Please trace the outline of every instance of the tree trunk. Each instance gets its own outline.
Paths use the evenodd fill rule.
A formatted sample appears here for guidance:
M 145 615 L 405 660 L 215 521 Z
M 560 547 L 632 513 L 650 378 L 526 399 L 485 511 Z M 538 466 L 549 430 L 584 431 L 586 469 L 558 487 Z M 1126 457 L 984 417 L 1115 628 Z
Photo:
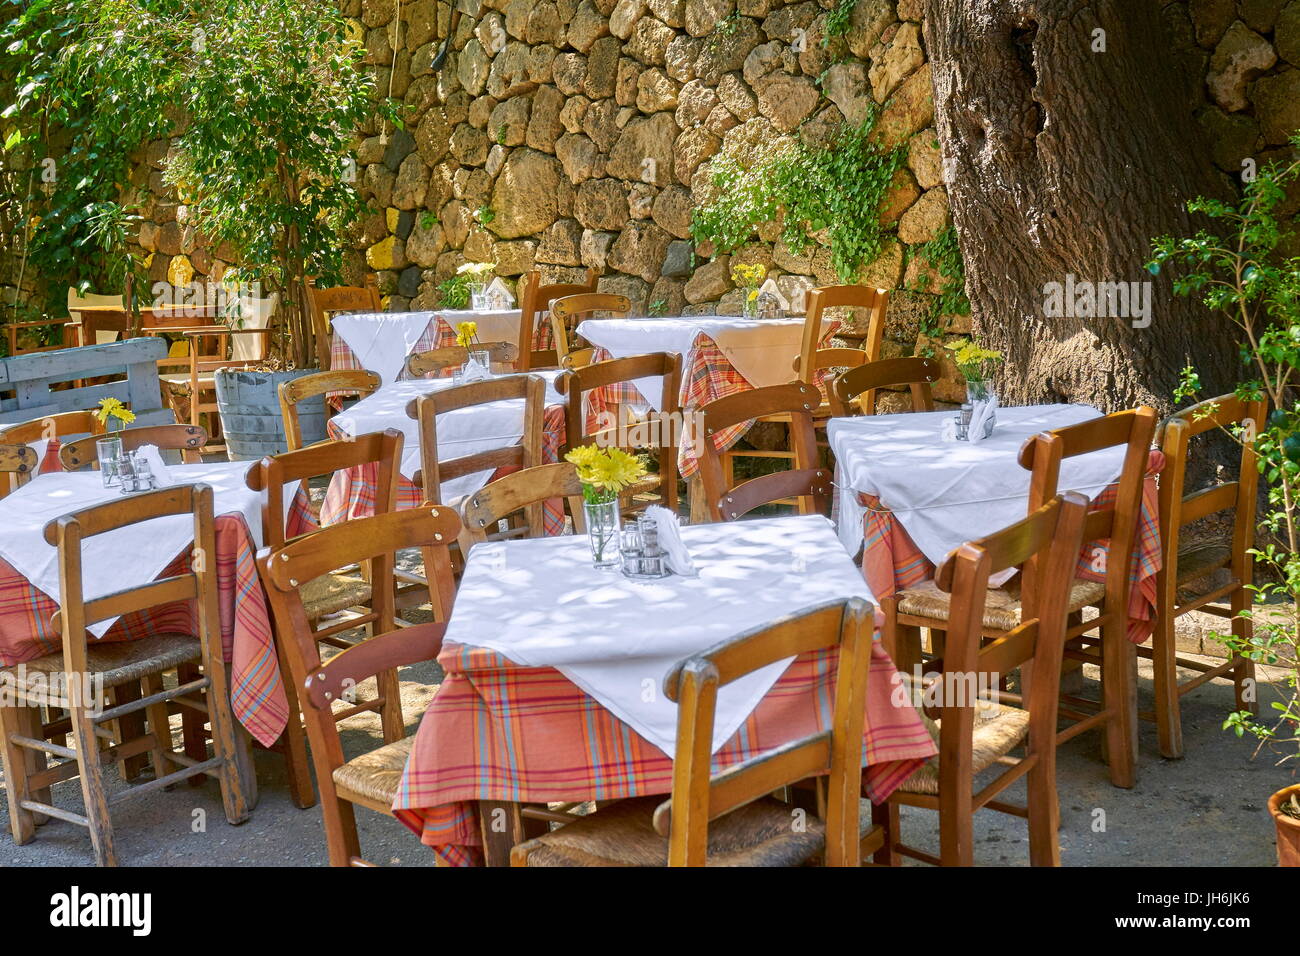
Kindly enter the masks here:
M 1081 402 L 1109 411 L 1144 403 L 1168 412 L 1181 367 L 1196 364 L 1209 395 L 1228 391 L 1241 376 L 1231 324 L 1190 298 L 1174 296 L 1167 275 L 1153 277 L 1144 269 L 1154 236 L 1188 234 L 1194 227 L 1184 204 L 1197 195 L 1225 196 L 1229 187 L 1210 162 L 1190 113 L 1184 86 L 1153 0 L 926 0 L 925 38 L 933 69 L 936 120 L 954 222 L 964 255 L 974 328 L 981 344 L 1004 351 L 999 390 L 1010 403 Z M 1139 294 L 1150 292 L 1150 326 L 1142 318 L 1089 315 L 1086 284 L 1139 283 Z M 1057 311 L 1049 282 L 1082 292 L 1082 298 Z

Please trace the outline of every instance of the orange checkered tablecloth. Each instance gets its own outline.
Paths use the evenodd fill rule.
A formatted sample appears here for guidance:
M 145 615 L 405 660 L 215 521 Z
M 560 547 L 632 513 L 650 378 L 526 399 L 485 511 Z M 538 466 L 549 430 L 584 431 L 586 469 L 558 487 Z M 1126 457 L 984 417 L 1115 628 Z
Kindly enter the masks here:
M 477 802 L 484 800 L 534 803 L 609 800 L 671 792 L 673 760 L 554 669 L 522 666 L 491 650 L 448 643 L 437 658 L 446 675 L 423 718 L 394 805 L 395 815 L 450 865 L 471 865 L 482 862 Z M 787 742 L 830 726 L 837 652 L 828 650 L 798 656 L 729 741 L 713 755 L 714 773 Z M 864 739 L 863 793 L 879 803 L 937 750 L 915 710 L 892 703 L 898 673 L 878 642 L 873 648 Z
M 242 515 L 229 513 L 215 518 L 219 615 L 224 659 L 232 665 L 231 704 L 235 716 L 262 745 L 269 746 L 279 737 L 287 723 L 288 711 L 266 599 L 256 571 L 254 541 Z M 5 562 L 0 559 L 0 665 L 10 666 L 59 651 L 62 640 L 52 626 L 52 617 L 59 605 Z M 195 604 L 187 600 L 127 615 L 115 622 L 100 641 L 132 641 L 157 633 L 196 633 Z M 301 494 L 293 500 L 287 526 L 290 536 L 307 532 L 316 525 Z M 189 555 L 179 556 L 160 577 L 187 572 Z
M 883 600 L 901 590 L 934 578 L 935 567 L 918 548 L 894 514 L 880 505 L 878 497 L 859 493 L 858 500 L 865 507 L 862 567 L 864 577 L 877 600 Z M 1151 450 L 1134 553 L 1130 568 L 1129 639 L 1137 644 L 1150 637 L 1154 624 L 1156 600 L 1156 576 L 1161 567 L 1161 554 L 1156 477 L 1166 464 L 1162 452 Z M 1080 554 L 1075 574 L 1087 580 L 1103 582 L 1110 544 L 1109 539 L 1086 543 Z M 1091 511 L 1113 503 L 1117 488 L 1111 484 L 1092 501 Z

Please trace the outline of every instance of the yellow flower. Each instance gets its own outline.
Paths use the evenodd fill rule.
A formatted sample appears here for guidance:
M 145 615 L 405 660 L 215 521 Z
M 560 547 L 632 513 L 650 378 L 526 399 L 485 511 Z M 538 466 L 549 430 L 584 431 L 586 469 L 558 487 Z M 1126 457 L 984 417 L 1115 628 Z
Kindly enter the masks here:
M 588 500 L 611 500 L 624 488 L 646 474 L 645 464 L 635 456 L 616 448 L 600 448 L 594 444 L 571 449 L 565 456 L 566 460 L 575 465 L 578 477 L 584 488 Z
M 953 360 L 966 377 L 978 376 L 982 372 L 984 363 L 1000 361 L 1003 357 L 1000 351 L 981 348 L 966 337 L 947 344 L 946 348 L 953 353 Z
M 115 398 L 106 398 L 99 401 L 99 408 L 94 414 L 97 421 L 102 425 L 107 426 L 110 418 L 118 419 L 119 428 L 133 423 L 136 418 L 135 414 L 126 408 L 122 402 Z
M 468 349 L 476 340 L 477 336 L 477 322 L 467 321 L 458 324 L 456 327 L 457 334 L 456 339 L 457 344 Z
M 754 264 L 733 266 L 731 274 L 732 281 L 745 288 L 756 288 L 762 283 L 766 276 L 767 270 L 765 266 L 756 263 Z

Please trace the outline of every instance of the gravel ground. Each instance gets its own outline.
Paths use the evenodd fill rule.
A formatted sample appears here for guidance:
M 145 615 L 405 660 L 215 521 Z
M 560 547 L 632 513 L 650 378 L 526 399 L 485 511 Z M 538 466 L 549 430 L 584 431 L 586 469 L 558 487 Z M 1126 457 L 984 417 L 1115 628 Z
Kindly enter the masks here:
M 1266 866 L 1275 864 L 1273 825 L 1264 806 L 1269 795 L 1292 779 L 1265 756 L 1251 761 L 1252 745 L 1218 729 L 1232 702 L 1231 684 L 1218 682 L 1184 699 L 1185 760 L 1167 761 L 1157 754 L 1154 725 L 1143 723 L 1140 780 L 1132 791 L 1111 787 L 1094 733 L 1070 741 L 1058 754 L 1062 860 L 1068 866 Z M 114 808 L 115 833 L 119 858 L 123 865 L 315 866 L 327 863 L 319 807 L 300 811 L 291 804 L 280 757 L 263 751 L 256 755 L 261 799 L 249 822 L 234 828 L 225 823 L 215 782 L 148 794 Z M 51 820 L 26 847 L 0 840 L 0 864 L 30 866 L 89 865 L 94 862 L 87 833 L 71 824 Z M 395 820 L 361 809 L 357 813 L 364 856 L 378 864 L 432 866 L 434 856 Z M 1025 865 L 1029 857 L 1023 820 L 985 811 L 976 816 L 976 862 L 985 865 Z M 412 731 L 442 676 L 430 662 L 401 671 L 404 705 Z M 937 830 L 933 813 L 904 809 L 904 840 L 937 852 Z M 344 743 L 349 755 L 373 747 L 379 738 L 378 720 L 366 714 L 345 724 Z M 75 780 L 55 787 L 55 804 L 80 809 L 80 792 Z M 1140 687 L 1142 708 L 1150 707 L 1150 670 L 1144 667 Z M 1012 800 L 1024 799 L 1019 788 L 1011 790 Z M 7 809 L 0 808 L 7 829 Z

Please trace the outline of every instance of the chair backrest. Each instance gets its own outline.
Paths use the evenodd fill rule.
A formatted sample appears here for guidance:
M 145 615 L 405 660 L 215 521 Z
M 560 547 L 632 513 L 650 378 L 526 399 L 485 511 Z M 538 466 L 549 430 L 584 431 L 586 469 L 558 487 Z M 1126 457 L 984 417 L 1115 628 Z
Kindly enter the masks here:
M 858 866 L 859 860 L 861 775 L 867 687 L 874 627 L 872 606 L 858 598 L 828 603 L 741 636 L 678 663 L 664 676 L 664 694 L 679 706 L 671 799 L 660 805 L 654 815 L 655 830 L 669 840 L 669 866 L 703 866 L 707 859 L 708 823 L 783 786 L 829 771 L 826 811 L 826 863 L 832 866 Z M 711 774 L 713 727 L 718 691 L 739 678 L 780 660 L 829 648 L 837 649 L 835 690 L 830 727 L 754 757 L 715 776 Z
M 67 306 L 70 317 L 75 321 L 82 322 L 85 328 L 85 318 L 78 309 L 83 306 L 106 306 L 118 309 L 125 309 L 125 297 L 121 295 L 108 295 L 89 293 L 80 296 L 73 287 L 69 287 L 67 297 Z M 100 329 L 91 329 L 93 334 L 82 338 L 82 345 L 99 345 L 117 341 L 122 333 L 118 330 Z
M 302 447 L 302 434 L 297 405 L 309 399 L 335 392 L 358 394 L 363 397 L 373 394 L 381 385 L 381 378 L 378 373 L 367 370 L 338 370 L 317 372 L 284 382 L 279 386 L 279 401 L 285 432 L 287 449 L 291 451 Z
M 280 301 L 280 293 L 275 293 L 266 298 L 243 297 L 238 300 L 238 313 L 233 317 L 232 328 L 250 331 L 269 328 Z M 255 362 L 264 360 L 268 352 L 268 337 L 262 335 L 238 334 L 233 336 L 230 349 L 232 362 Z
M 327 357 L 329 352 L 330 321 L 333 314 L 348 312 L 381 312 L 383 307 L 376 276 L 369 272 L 364 278 L 362 287 L 340 286 L 322 289 L 315 286 L 315 281 L 310 278 L 306 284 L 307 305 L 318 349 Z
M 441 485 L 446 481 L 484 471 L 495 471 L 503 467 L 530 468 L 541 463 L 545 391 L 545 380 L 536 375 L 512 375 L 466 384 L 433 392 L 408 402 L 407 415 L 419 423 L 421 467 L 413 482 L 423 490 L 425 502 L 440 503 Z M 505 400 L 523 400 L 523 435 L 518 443 L 443 461 L 439 460 L 437 415 Z
M 37 453 L 25 444 L 0 444 L 0 498 L 28 482 L 36 471 L 37 465 Z
M 521 373 L 533 369 L 558 367 L 560 358 L 556 349 L 532 351 L 534 329 L 543 319 L 542 313 L 548 313 L 552 300 L 571 295 L 595 292 L 597 287 L 597 269 L 588 268 L 585 283 L 553 284 L 542 284 L 540 271 L 530 271 L 521 278 L 518 288 L 521 313 L 519 340 L 520 355 L 516 367 Z
M 245 480 L 249 489 L 262 494 L 263 530 L 265 543 L 270 547 L 278 547 L 286 541 L 286 510 L 284 498 L 286 485 L 304 483 L 312 479 L 332 475 L 338 471 L 369 464 L 376 464 L 375 514 L 392 512 L 396 501 L 398 468 L 405 438 L 399 431 L 389 429 L 342 440 L 330 440 L 261 459 L 248 472 Z
M 1182 527 L 1222 511 L 1233 511 L 1233 531 L 1228 565 L 1234 579 L 1248 584 L 1252 581 L 1253 559 L 1248 553 L 1254 546 L 1258 480 L 1257 455 L 1252 437 L 1265 426 L 1267 404 L 1263 399 L 1245 400 L 1230 394 L 1207 400 L 1173 415 L 1165 424 L 1162 445 L 1166 461 L 1159 480 L 1159 511 L 1163 557 L 1161 575 L 1172 606 L 1177 580 Z M 1241 456 L 1237 479 L 1187 493 L 1186 474 L 1190 446 L 1193 439 L 1213 430 L 1229 430 L 1240 428 Z
M 23 422 L 0 426 L 0 443 L 32 444 L 73 435 L 100 435 L 105 430 L 92 411 L 71 411 L 53 414 Z
M 711 402 L 700 409 L 703 435 L 696 437 L 701 452 L 699 474 L 710 521 L 733 520 L 761 505 L 793 497 L 800 499 L 800 512 L 829 514 L 831 470 L 819 466 L 812 413 L 820 404 L 821 396 L 816 388 L 806 383 L 798 382 L 739 392 Z M 772 415 L 789 415 L 791 448 L 794 454 L 793 469 L 749 479 L 734 487 L 727 487 L 721 455 L 714 442 L 715 434 L 740 423 Z
M 556 390 L 569 398 L 566 410 L 566 450 L 594 443 L 630 451 L 649 448 L 656 451 L 664 506 L 676 508 L 677 459 L 682 433 L 683 420 L 680 413 L 681 356 L 674 353 L 650 353 L 567 368 L 556 378 Z M 618 406 L 617 414 L 610 412 L 596 418 L 596 430 L 589 432 L 585 398 L 593 390 L 662 375 L 662 387 L 657 410 L 651 409 L 644 418 L 636 422 L 628 421 L 623 406 Z
M 551 303 L 551 318 L 553 335 L 558 357 L 562 362 L 572 349 L 570 336 L 578 318 L 601 312 L 608 313 L 613 317 L 627 317 L 631 309 L 630 298 L 621 295 L 598 293 L 581 293 L 558 298 Z
M 178 485 L 93 506 L 56 518 L 45 526 L 45 541 L 58 548 L 61 588 L 55 627 L 62 633 L 65 669 L 70 673 L 86 673 L 86 627 L 95 623 L 183 600 L 197 601 L 198 636 L 204 647 L 204 662 L 211 660 L 210 653 L 220 654 L 220 626 L 217 597 L 217 569 L 212 488 L 204 484 Z M 82 588 L 82 540 L 136 523 L 184 514 L 193 516 L 195 558 L 189 571 L 87 601 Z
M 905 386 L 910 388 L 913 411 L 933 411 L 934 407 L 931 385 L 941 377 L 940 363 L 933 358 L 909 357 L 872 361 L 842 372 L 832 380 L 828 396 L 833 415 L 838 417 L 875 413 L 875 396 L 878 389 Z
M 582 488 L 574 466 L 567 462 L 540 465 L 517 471 L 491 482 L 478 491 L 467 496 L 460 509 L 465 542 L 471 545 L 487 539 L 489 535 L 505 538 L 535 538 L 544 536 L 545 532 L 540 516 L 541 504 L 550 499 L 562 498 L 567 501 L 576 534 L 585 531 L 585 516 L 582 506 Z M 525 524 L 501 533 L 495 533 L 498 522 L 520 512 L 524 512 Z
M 982 707 L 995 707 L 1001 679 L 1020 667 L 1023 706 L 1029 713 L 1029 735 L 1026 760 L 1042 761 L 1054 768 L 1061 666 L 1068 623 L 1069 597 L 1087 513 L 1088 499 L 1077 493 L 1053 498 L 1017 523 L 983 539 L 963 544 L 952 552 L 936 571 L 936 585 L 951 596 L 938 705 L 926 708 L 927 715 L 940 721 L 938 794 L 969 794 L 973 775 L 972 747 L 976 713 Z M 1019 566 L 1041 568 L 1034 585 L 1022 588 L 1022 623 L 994 642 L 983 641 L 983 623 L 991 575 Z
M 201 449 L 208 443 L 208 433 L 203 427 L 183 424 L 172 424 L 130 428 L 116 432 L 112 435 L 121 439 L 124 452 L 134 451 L 144 445 L 155 445 L 160 451 L 179 450 L 185 463 L 199 463 Z M 63 445 L 60 449 L 60 460 L 65 470 L 73 471 L 89 465 L 98 470 L 98 460 L 94 443 L 106 435 L 94 435 Z
M 323 804 L 338 800 L 332 775 L 345 759 L 331 703 L 347 698 L 351 689 L 384 671 L 434 659 L 440 651 L 455 588 L 448 549 L 459 533 L 460 522 L 451 508 L 424 506 L 338 524 L 259 552 L 257 562 L 274 617 L 276 632 L 299 695 Z M 374 635 L 366 637 L 322 663 L 317 635 L 303 606 L 301 584 L 339 569 L 369 561 L 373 611 L 351 622 L 356 626 L 370 622 Z M 394 572 L 394 552 L 420 548 L 432 598 L 434 622 L 401 627 L 396 623 L 396 582 Z
M 1030 515 L 1057 495 L 1061 463 L 1065 459 L 1108 448 L 1120 447 L 1126 449 L 1112 502 L 1103 507 L 1096 506 L 1103 490 L 1090 488 L 1094 502 L 1085 522 L 1083 541 L 1087 543 L 1107 538 L 1110 542 L 1105 569 L 1105 615 L 1126 615 L 1130 585 L 1129 567 L 1141 513 L 1143 489 L 1157 416 L 1153 408 L 1141 406 L 1036 435 L 1025 441 L 1019 453 L 1019 464 L 1031 473 L 1028 503 Z M 1030 590 L 1035 583 L 1031 565 L 1024 576 L 1023 587 Z
M 454 345 L 423 352 L 413 353 L 407 358 L 407 374 L 412 377 L 423 377 L 430 374 L 461 366 L 468 360 L 470 348 Z M 496 365 L 516 363 L 519 355 L 519 348 L 510 342 L 491 342 L 473 345 L 472 351 L 488 351 L 490 364 Z
M 890 294 L 889 290 L 858 286 L 827 286 L 812 290 L 808 297 L 799 364 L 796 370 L 801 381 L 813 383 L 815 373 L 819 368 L 840 367 L 839 363 L 829 363 L 829 356 L 822 365 L 816 357 L 826 309 L 841 307 L 861 308 L 869 311 L 868 329 L 860 350 L 865 356 L 865 361 L 875 362 L 880 356 Z

